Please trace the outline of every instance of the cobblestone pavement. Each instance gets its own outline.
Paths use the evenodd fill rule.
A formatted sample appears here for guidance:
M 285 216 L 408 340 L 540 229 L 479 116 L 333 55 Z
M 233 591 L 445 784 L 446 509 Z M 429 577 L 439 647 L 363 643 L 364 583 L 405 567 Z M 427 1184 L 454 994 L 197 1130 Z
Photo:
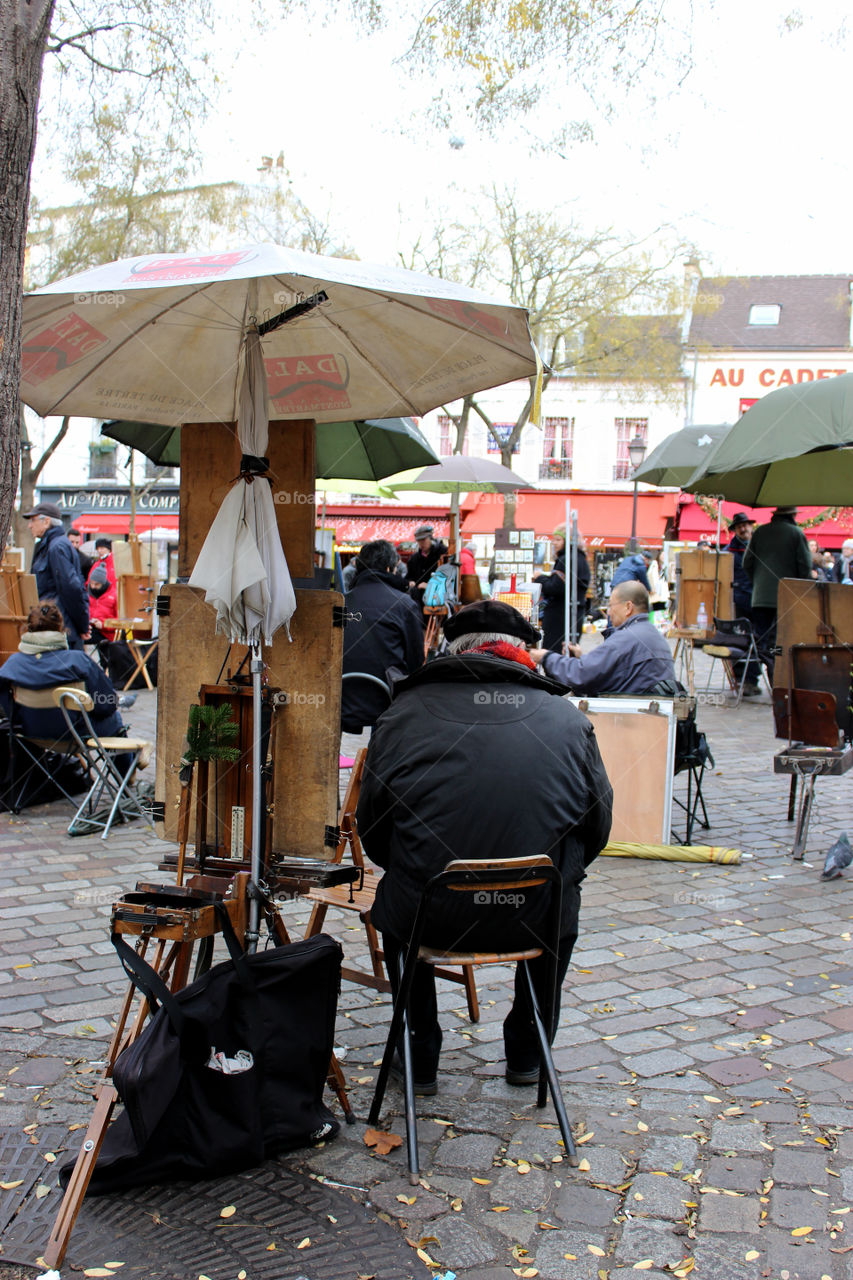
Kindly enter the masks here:
M 346 983 L 341 994 L 337 1035 L 359 1122 L 322 1150 L 294 1154 L 291 1167 L 342 1189 L 397 1226 L 446 1272 L 471 1280 L 537 1275 L 546 1280 L 626 1280 L 630 1276 L 693 1276 L 701 1280 L 853 1280 L 853 1137 L 848 1097 L 853 1077 L 853 887 L 848 879 L 821 883 L 822 853 L 849 822 L 851 781 L 831 778 L 819 784 L 805 863 L 790 862 L 793 827 L 786 820 L 788 780 L 772 774 L 773 736 L 768 696 L 733 707 L 706 702 L 698 715 L 717 759 L 705 787 L 714 843 L 740 847 L 746 856 L 740 866 L 598 859 L 584 887 L 580 942 L 569 973 L 555 1055 L 583 1161 L 577 1170 L 563 1162 L 552 1109 L 536 1110 L 531 1089 L 510 1088 L 503 1080 L 501 1022 L 507 1008 L 510 974 L 480 970 L 481 1022 L 469 1024 L 458 986 L 440 990 L 445 1034 L 437 1098 L 418 1100 L 423 1176 L 420 1188 L 408 1186 L 403 1149 L 378 1158 L 363 1144 L 364 1124 L 388 1018 L 388 998 Z M 73 1148 L 69 1126 L 85 1120 L 93 1068 L 123 987 L 105 930 L 113 892 L 151 874 L 163 846 L 138 825 L 118 830 L 107 840 L 66 838 L 67 805 L 0 817 L 0 946 L 6 963 L 0 981 L 0 1123 L 15 1131 L 34 1123 Z M 361 926 L 328 916 L 327 925 L 359 961 Z M 386 1099 L 382 1127 L 404 1133 L 399 1091 L 392 1085 Z M 154 698 L 143 693 L 130 717 L 135 731 L 151 731 Z M 295 938 L 308 915 L 304 902 L 288 905 L 286 920 Z

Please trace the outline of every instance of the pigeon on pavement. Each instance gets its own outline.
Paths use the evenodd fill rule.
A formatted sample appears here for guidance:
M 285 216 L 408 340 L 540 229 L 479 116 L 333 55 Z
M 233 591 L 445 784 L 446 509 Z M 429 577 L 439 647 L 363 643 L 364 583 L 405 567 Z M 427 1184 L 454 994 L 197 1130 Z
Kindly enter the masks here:
M 853 860 L 853 849 L 850 844 L 846 832 L 842 832 L 838 839 L 831 847 L 827 853 L 824 868 L 821 876 L 821 880 L 829 880 L 841 877 L 842 870 L 848 866 Z

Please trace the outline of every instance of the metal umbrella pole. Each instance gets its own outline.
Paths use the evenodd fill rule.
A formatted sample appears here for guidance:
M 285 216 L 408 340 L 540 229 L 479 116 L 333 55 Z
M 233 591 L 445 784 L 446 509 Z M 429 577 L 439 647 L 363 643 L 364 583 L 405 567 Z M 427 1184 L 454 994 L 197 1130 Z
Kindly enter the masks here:
M 574 644 L 579 642 L 579 637 L 577 629 L 578 603 L 578 585 L 577 568 L 579 540 L 578 527 L 578 515 L 575 509 L 571 514 L 571 528 L 570 547 L 571 561 L 569 571 L 570 590 L 569 594 L 570 604 L 569 626 L 566 633 L 569 640 Z
M 259 938 L 261 896 L 259 884 L 261 877 L 262 824 L 264 800 L 264 781 L 262 771 L 262 682 L 263 664 L 260 641 L 255 641 L 252 646 L 250 669 L 252 681 L 252 753 L 253 793 L 251 835 L 251 848 L 248 925 L 245 936 L 246 950 L 250 955 L 256 951 Z

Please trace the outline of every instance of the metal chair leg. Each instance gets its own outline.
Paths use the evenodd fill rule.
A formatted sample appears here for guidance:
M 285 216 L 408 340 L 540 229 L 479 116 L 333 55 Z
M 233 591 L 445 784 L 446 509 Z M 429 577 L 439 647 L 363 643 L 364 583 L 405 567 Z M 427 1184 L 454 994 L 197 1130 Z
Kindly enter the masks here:
M 527 961 L 521 961 L 521 965 L 524 973 L 536 1031 L 540 1049 L 540 1075 L 537 1105 L 542 1108 L 545 1104 L 544 1087 L 546 1078 L 551 1095 L 569 1164 L 577 1164 L 577 1155 L 565 1106 L 553 1061 L 550 1045 L 550 1039 L 543 1022 Z

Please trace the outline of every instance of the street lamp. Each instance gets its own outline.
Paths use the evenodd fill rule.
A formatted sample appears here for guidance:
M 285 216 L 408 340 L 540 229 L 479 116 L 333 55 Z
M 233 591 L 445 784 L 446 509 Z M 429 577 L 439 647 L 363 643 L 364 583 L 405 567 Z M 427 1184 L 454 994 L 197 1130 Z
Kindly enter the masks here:
M 633 472 L 638 470 L 644 459 L 646 452 L 646 442 L 638 432 L 629 442 L 627 448 Z M 636 553 L 637 547 L 636 529 L 637 524 L 638 482 L 635 478 L 633 485 L 633 496 L 632 519 L 630 550 L 632 554 Z

